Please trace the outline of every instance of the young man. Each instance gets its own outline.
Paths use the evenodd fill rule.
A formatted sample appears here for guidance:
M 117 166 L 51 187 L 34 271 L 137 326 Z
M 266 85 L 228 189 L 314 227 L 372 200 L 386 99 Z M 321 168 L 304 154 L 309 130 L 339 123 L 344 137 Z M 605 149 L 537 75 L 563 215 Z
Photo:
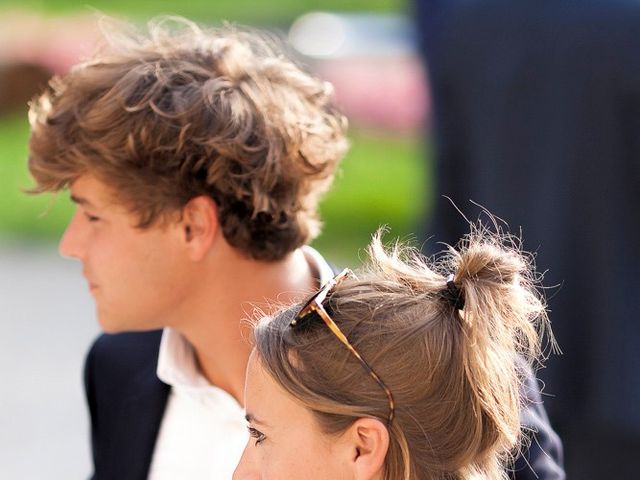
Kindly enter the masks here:
M 69 189 L 77 208 L 60 243 L 61 254 L 81 260 L 87 282 L 96 303 L 98 320 L 105 332 L 93 346 L 87 358 L 85 381 L 91 416 L 95 477 L 101 479 L 230 478 L 248 437 L 242 405 L 245 369 L 251 347 L 240 328 L 256 304 L 267 310 L 277 302 L 291 302 L 334 275 L 325 260 L 306 244 L 318 234 L 317 201 L 331 184 L 337 164 L 347 149 L 346 120 L 330 107 L 331 86 L 308 75 L 288 60 L 266 38 L 229 28 L 207 32 L 185 21 L 179 27 L 153 24 L 148 37 L 118 36 L 106 50 L 78 66 L 53 84 L 32 106 L 29 167 L 39 192 Z

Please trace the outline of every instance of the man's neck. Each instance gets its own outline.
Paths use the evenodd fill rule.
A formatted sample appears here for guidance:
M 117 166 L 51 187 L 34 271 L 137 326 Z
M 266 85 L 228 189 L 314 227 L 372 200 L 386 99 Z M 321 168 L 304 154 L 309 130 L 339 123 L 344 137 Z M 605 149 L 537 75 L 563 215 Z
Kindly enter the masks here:
M 198 363 L 202 373 L 209 382 L 225 390 L 242 404 L 245 372 L 251 348 L 251 324 L 248 320 L 254 319 L 257 313 L 271 314 L 281 305 L 297 302 L 317 286 L 317 275 L 301 250 L 297 250 L 279 262 L 260 262 L 235 255 L 211 260 L 211 268 L 202 275 L 192 297 L 182 310 L 181 317 L 174 326 L 193 345 Z

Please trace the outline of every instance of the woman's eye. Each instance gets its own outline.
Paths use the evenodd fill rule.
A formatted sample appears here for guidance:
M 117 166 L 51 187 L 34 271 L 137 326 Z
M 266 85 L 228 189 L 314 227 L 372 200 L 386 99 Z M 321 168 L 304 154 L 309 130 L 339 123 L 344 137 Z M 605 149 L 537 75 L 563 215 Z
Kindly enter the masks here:
M 264 434 L 258 430 L 252 427 L 248 427 L 251 438 L 255 438 L 255 444 L 256 446 L 266 439 L 266 438 L 265 434 Z

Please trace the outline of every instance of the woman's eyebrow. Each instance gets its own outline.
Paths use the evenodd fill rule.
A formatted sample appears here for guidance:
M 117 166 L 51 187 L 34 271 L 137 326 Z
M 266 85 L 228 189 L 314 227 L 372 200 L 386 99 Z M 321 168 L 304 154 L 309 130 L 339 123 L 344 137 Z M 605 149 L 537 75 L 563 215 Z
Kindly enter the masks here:
M 253 414 L 249 413 L 248 412 L 245 416 L 246 421 L 250 423 L 265 426 L 269 426 L 268 424 L 255 417 Z

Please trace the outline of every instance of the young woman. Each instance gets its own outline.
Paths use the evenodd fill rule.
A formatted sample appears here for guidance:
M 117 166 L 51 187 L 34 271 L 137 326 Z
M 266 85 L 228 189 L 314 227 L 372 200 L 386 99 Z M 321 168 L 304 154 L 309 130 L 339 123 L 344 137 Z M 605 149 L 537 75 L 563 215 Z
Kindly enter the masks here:
M 358 480 L 477 479 L 506 479 L 506 467 L 521 442 L 520 392 L 523 370 L 541 357 L 541 329 L 547 322 L 544 305 L 534 285 L 536 278 L 529 258 L 508 238 L 477 229 L 461 242 L 459 250 L 450 249 L 432 262 L 401 246 L 386 253 L 377 237 L 370 247 L 371 265 L 357 276 L 346 270 L 313 295 L 307 303 L 287 309 L 275 317 L 262 319 L 255 328 L 255 347 L 249 363 L 245 393 L 246 412 L 251 436 L 233 479 L 354 479 Z

